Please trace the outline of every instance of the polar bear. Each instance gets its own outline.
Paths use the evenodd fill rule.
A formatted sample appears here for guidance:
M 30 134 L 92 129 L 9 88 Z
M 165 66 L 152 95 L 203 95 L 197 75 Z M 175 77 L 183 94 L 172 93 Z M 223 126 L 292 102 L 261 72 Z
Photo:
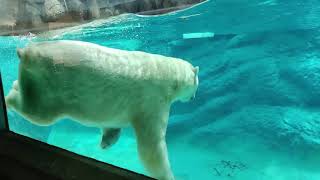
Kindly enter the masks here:
M 15 111 L 32 123 L 43 126 L 48 126 L 63 118 L 70 118 L 86 126 L 98 127 L 102 129 L 101 147 L 106 148 L 115 143 L 119 137 L 121 128 L 131 125 L 134 129 L 137 140 L 139 156 L 149 174 L 153 177 L 162 180 L 170 180 L 174 179 L 169 163 L 165 138 L 170 106 L 174 102 L 179 100 L 183 102 L 193 99 L 198 87 L 198 74 L 199 68 L 193 66 L 184 60 L 136 51 L 127 51 L 109 48 L 86 42 L 65 40 L 52 41 L 33 43 L 22 49 L 18 49 L 17 53 L 20 59 L 18 80 L 13 83 L 13 87 L 5 98 L 7 107 Z

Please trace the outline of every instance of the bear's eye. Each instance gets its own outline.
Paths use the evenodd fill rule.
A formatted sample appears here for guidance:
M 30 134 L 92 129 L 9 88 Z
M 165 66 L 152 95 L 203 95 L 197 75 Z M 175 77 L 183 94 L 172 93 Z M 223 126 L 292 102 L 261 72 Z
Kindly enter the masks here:
M 178 83 L 179 82 L 175 81 L 172 87 L 173 91 L 176 91 L 178 88 Z

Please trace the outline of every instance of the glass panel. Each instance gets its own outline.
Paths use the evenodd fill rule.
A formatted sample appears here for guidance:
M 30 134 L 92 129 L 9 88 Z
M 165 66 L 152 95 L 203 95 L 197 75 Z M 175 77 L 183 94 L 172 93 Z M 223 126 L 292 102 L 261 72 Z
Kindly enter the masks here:
M 188 6 L 201 1 L 178 1 L 174 0 L 160 1 L 93 1 L 67 0 L 37 1 L 33 4 L 7 3 L 9 15 L 2 20 L 3 34 L 10 35 L 1 37 L 0 42 L 1 59 L 0 66 L 3 75 L 5 94 L 8 95 L 14 81 L 18 79 L 19 65 L 23 61 L 30 64 L 21 65 L 20 68 L 31 68 L 20 77 L 22 87 L 31 90 L 26 99 L 31 110 L 24 112 L 35 116 L 25 119 L 14 109 L 8 110 L 10 130 L 74 152 L 141 173 L 164 179 L 172 179 L 164 158 L 164 143 L 159 140 L 164 131 L 159 131 L 164 125 L 168 104 L 162 103 L 176 98 L 180 100 L 193 99 L 187 102 L 176 101 L 171 105 L 166 138 L 171 169 L 176 179 L 204 179 L 259 179 L 263 180 L 308 179 L 320 179 L 320 166 L 320 119 L 319 107 L 320 91 L 320 20 L 320 2 L 316 0 L 268 1 L 206 1 L 192 7 Z M 32 47 L 31 42 L 48 41 L 74 40 L 96 44 L 44 44 L 20 51 L 20 62 L 16 52 L 17 48 Z M 32 124 L 29 120 L 46 120 L 52 113 L 68 114 L 71 118 L 63 118 L 49 127 Z M 143 157 L 148 152 L 152 160 L 143 165 L 138 156 L 138 144 Z M 111 120 L 104 125 L 97 121 L 102 113 Z M 60 105 L 47 111 L 40 117 L 38 112 L 53 104 Z M 54 10 L 43 10 L 41 16 L 38 6 L 44 9 L 55 3 Z M 102 139 L 102 126 L 110 128 Z M 29 16 L 21 16 L 22 10 L 33 13 Z M 50 64 L 36 64 L 38 58 Z M 117 49 L 111 50 L 94 45 Z M 142 54 L 134 51 L 142 51 L 149 54 Z M 182 62 L 171 58 L 181 58 Z

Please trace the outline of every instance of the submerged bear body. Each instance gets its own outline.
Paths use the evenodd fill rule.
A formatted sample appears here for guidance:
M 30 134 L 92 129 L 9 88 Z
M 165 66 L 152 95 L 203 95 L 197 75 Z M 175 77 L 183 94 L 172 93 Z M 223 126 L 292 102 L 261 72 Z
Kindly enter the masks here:
M 148 157 L 140 153 L 150 154 L 143 146 L 154 145 L 164 140 L 170 106 L 175 100 L 188 101 L 194 96 L 198 86 L 198 70 L 189 63 L 180 59 L 173 58 L 141 52 L 120 50 L 104 47 L 90 43 L 77 41 L 52 41 L 32 44 L 23 49 L 18 49 L 18 55 L 21 61 L 19 66 L 19 79 L 13 83 L 13 87 L 6 99 L 7 107 L 16 111 L 28 120 L 39 125 L 49 125 L 64 117 L 68 117 L 84 125 L 98 127 L 103 129 L 105 141 L 115 142 L 119 133 L 118 129 L 131 125 L 135 130 L 137 136 L 140 155 L 147 169 L 155 177 L 161 179 L 174 179 L 166 156 L 166 147 L 156 147 L 155 151 L 159 151 L 160 160 L 152 154 Z

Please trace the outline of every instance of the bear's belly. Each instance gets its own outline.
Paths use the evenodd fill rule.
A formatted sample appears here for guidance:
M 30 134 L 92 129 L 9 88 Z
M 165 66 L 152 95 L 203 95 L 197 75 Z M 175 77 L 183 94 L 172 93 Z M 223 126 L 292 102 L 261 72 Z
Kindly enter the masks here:
M 90 103 L 89 101 L 81 101 L 78 105 L 74 104 L 64 109 L 64 113 L 71 118 L 87 126 L 103 127 L 107 127 L 120 128 L 129 126 L 130 122 L 132 118 L 132 107 L 128 104 L 123 104 L 116 101 L 116 100 L 112 101 L 108 101 L 102 102 L 102 99 L 100 103 L 94 102 Z

